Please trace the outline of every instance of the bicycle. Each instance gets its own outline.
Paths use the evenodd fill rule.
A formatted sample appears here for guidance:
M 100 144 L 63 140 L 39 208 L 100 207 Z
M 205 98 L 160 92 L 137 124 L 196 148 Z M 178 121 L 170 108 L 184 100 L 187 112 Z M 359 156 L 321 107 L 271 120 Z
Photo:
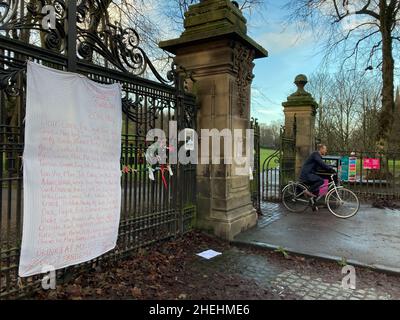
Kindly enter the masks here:
M 325 203 L 329 211 L 338 218 L 347 219 L 356 215 L 360 207 L 360 203 L 358 198 L 355 193 L 348 189 L 336 184 L 333 178 L 336 174 L 331 174 L 331 181 L 328 186 L 328 190 L 326 194 L 321 195 L 315 199 L 309 197 L 305 195 L 305 191 L 309 188 L 303 183 L 290 181 L 288 185 L 283 188 L 282 192 L 283 204 L 289 211 L 298 213 L 303 212 L 309 207 L 313 205 L 324 197 L 325 197 Z

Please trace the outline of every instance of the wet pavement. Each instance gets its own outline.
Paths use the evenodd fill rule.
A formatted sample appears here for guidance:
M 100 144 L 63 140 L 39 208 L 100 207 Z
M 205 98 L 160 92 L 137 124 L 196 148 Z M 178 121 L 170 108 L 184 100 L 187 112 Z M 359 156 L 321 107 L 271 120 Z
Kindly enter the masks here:
M 208 279 L 213 279 L 210 275 L 222 272 L 240 275 L 243 280 L 253 282 L 256 286 L 274 294 L 274 299 L 308 300 L 399 300 L 400 289 L 398 276 L 392 280 L 387 280 L 384 275 L 375 274 L 370 270 L 368 276 L 359 274 L 360 270 L 356 270 L 356 280 L 354 289 L 343 286 L 342 266 L 330 263 L 319 263 L 311 264 L 306 260 L 299 260 L 292 257 L 288 259 L 278 259 L 276 251 L 266 255 L 256 249 L 252 251 L 248 249 L 239 247 L 232 247 L 217 258 L 207 261 L 199 259 L 190 266 L 191 270 L 202 273 Z M 378 284 L 371 281 L 374 277 L 383 279 Z M 225 286 L 229 288 L 230 282 Z M 390 282 L 391 287 L 387 288 Z
M 155 245 L 139 252 L 126 259 L 109 262 L 76 276 L 67 283 L 57 285 L 55 290 L 37 292 L 33 299 L 100 299 L 207 300 L 398 300 L 400 296 L 400 275 L 389 275 L 358 267 L 354 268 L 354 289 L 348 287 L 342 265 L 335 262 L 299 256 L 281 251 L 267 250 L 250 246 L 234 246 L 222 240 L 197 231 L 192 231 L 182 237 Z M 208 261 L 196 255 L 210 248 L 222 254 Z
M 263 203 L 263 215 L 259 221 L 258 226 L 239 235 L 235 238 L 234 243 L 252 245 L 273 249 L 283 248 L 287 251 L 313 257 L 325 258 L 338 261 L 345 261 L 349 264 L 357 266 L 363 266 L 374 269 L 385 271 L 400 273 L 400 210 L 394 210 L 373 208 L 369 205 L 362 205 L 359 212 L 355 217 L 345 220 L 337 218 L 326 209 L 322 209 L 316 214 L 309 209 L 305 212 L 298 214 L 289 212 L 281 204 Z

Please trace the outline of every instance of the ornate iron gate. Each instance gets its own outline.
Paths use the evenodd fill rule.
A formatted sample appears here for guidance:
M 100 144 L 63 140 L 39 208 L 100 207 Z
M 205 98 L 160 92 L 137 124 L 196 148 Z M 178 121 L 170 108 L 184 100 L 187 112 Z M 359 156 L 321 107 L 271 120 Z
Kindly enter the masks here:
M 251 190 L 253 206 L 257 210 L 258 214 L 261 214 L 261 196 L 260 173 L 260 127 L 257 119 L 252 118 L 251 127 L 254 131 L 254 160 L 253 175 L 253 179 L 251 182 Z
M 143 246 L 181 234 L 190 228 L 195 211 L 196 186 L 195 181 L 196 173 L 194 165 L 172 165 L 174 175 L 166 178 L 168 188 L 164 188 L 160 171 L 156 174 L 154 183 L 148 179 L 145 153 L 147 146 L 145 139 L 148 129 L 161 128 L 169 135 L 169 121 L 177 121 L 177 130 L 196 127 L 196 98 L 184 91 L 185 71 L 174 65 L 166 80 L 159 75 L 144 51 L 139 45 L 139 34 L 133 29 L 111 24 L 106 6 L 107 0 L 80 0 L 76 1 L 50 0 L 25 1 L 9 0 L 0 3 L 0 100 L 0 183 L 0 298 L 21 297 L 39 288 L 41 279 L 37 276 L 20 281 L 17 276 L 22 232 L 23 175 L 21 158 L 24 146 L 24 124 L 26 83 L 25 79 L 26 61 L 31 60 L 51 68 L 80 73 L 100 83 L 121 83 L 123 90 L 123 110 L 124 114 L 122 140 L 121 171 L 127 165 L 136 169 L 122 175 L 122 199 L 121 220 L 117 249 L 91 262 L 58 271 L 57 276 L 60 282 L 66 274 L 85 270 L 105 259 L 123 257 Z M 46 5 L 54 6 L 56 13 L 56 29 L 47 31 L 42 24 L 45 15 L 41 9 Z M 148 70 L 157 81 L 152 81 L 141 77 Z
M 284 186 L 291 180 L 295 180 L 296 144 L 296 117 L 292 129 L 288 132 L 285 127 L 281 127 L 280 140 L 280 147 L 263 161 L 261 175 L 261 197 L 263 201 L 274 202 L 278 202 L 282 201 L 281 192 Z

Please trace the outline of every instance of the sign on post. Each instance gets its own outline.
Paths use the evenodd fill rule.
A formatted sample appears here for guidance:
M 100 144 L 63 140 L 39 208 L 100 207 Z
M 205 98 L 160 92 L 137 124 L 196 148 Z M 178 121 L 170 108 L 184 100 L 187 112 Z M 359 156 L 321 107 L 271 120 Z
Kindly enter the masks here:
M 363 168 L 367 170 L 380 170 L 380 159 L 374 158 L 365 158 L 363 162 Z
M 341 180 L 344 181 L 348 181 L 349 175 L 349 157 L 347 156 L 345 156 L 341 158 Z

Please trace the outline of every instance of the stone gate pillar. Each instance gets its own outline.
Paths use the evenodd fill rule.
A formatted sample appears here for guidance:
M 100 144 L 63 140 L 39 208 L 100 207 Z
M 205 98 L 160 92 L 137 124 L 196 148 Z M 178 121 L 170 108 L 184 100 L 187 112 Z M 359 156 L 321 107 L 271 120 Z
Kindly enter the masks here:
M 295 173 L 297 179 L 299 177 L 302 165 L 305 160 L 313 150 L 315 145 L 315 117 L 318 106 L 311 94 L 307 92 L 304 88 L 308 82 L 306 75 L 298 75 L 295 79 L 295 83 L 298 88 L 296 92 L 289 96 L 286 102 L 283 103 L 285 118 L 285 131 L 288 136 L 293 136 L 295 133 L 296 143 L 296 156 Z M 296 117 L 296 132 L 293 134 L 293 124 Z
M 220 131 L 224 129 L 243 129 L 242 141 L 246 142 L 246 129 L 250 128 L 250 103 L 251 85 L 253 77 L 253 59 L 267 57 L 267 51 L 260 46 L 247 36 L 246 20 L 237 6 L 228 0 L 204 0 L 197 4 L 191 6 L 185 16 L 185 30 L 179 38 L 159 43 L 160 47 L 176 55 L 175 62 L 189 72 L 193 72 L 195 83 L 191 88 L 198 98 L 199 105 L 198 118 L 198 131 L 200 136 L 200 129 L 216 129 Z M 212 164 L 210 159 L 210 165 L 198 165 L 197 172 L 197 227 L 209 230 L 218 236 L 229 240 L 239 233 L 255 225 L 257 221 L 257 214 L 251 203 L 250 182 L 249 175 L 236 175 L 235 164 L 224 164 L 223 158 L 220 165 Z M 199 153 L 205 141 L 199 140 Z M 221 147 L 221 159 L 225 153 Z M 213 142 L 209 139 L 210 147 Z M 200 154 L 200 159 L 205 156 Z

